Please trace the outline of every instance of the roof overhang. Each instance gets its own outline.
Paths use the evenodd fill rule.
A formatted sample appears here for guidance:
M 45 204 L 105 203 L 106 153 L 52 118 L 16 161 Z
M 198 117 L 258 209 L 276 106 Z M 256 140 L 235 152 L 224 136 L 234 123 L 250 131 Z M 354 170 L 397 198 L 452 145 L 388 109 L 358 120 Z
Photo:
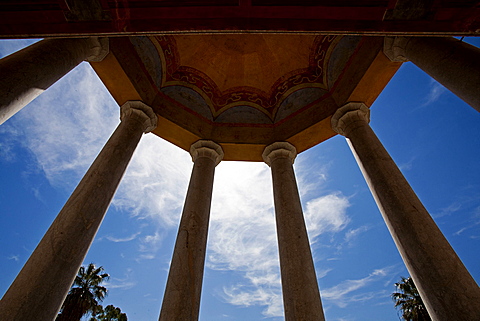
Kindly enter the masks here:
M 100 0 L 39 0 L 37 1 L 4 1 L 0 2 L 0 37 L 7 38 L 36 37 L 73 37 L 93 35 L 128 35 L 182 33 L 223 33 L 248 32 L 259 33 L 279 32 L 329 34 L 359 34 L 382 35 L 388 34 L 417 35 L 478 35 L 480 30 L 480 13 L 479 2 L 474 0 L 295 0 L 165 0 L 161 1 L 147 0 L 124 0 L 120 1 Z

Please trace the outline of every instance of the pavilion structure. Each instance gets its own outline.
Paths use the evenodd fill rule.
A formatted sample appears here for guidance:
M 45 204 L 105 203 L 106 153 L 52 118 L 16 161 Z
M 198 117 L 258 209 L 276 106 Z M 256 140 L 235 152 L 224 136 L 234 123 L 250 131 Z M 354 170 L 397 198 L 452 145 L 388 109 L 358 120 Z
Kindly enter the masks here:
M 38 1 L 4 1 L 0 5 L 0 36 L 4 38 L 45 37 L 42 41 L 0 60 L 0 123 L 4 122 L 82 61 L 88 60 L 120 107 L 120 123 L 0 302 L 0 320 L 54 320 L 100 225 L 123 174 L 142 135 L 151 132 L 190 152 L 193 166 L 159 319 L 164 320 L 198 320 L 215 167 L 221 160 L 264 161 L 271 167 L 285 316 L 286 320 L 325 320 L 293 167 L 296 155 L 338 134 L 345 136 L 368 184 L 408 270 L 415 282 L 433 320 L 480 320 L 480 290 L 369 125 L 369 108 L 402 63 L 411 61 L 480 112 L 480 50 L 450 36 L 474 36 L 480 33 L 480 9 L 477 0 L 325 0 L 271 1 L 267 0 L 173 1 L 42 0 Z

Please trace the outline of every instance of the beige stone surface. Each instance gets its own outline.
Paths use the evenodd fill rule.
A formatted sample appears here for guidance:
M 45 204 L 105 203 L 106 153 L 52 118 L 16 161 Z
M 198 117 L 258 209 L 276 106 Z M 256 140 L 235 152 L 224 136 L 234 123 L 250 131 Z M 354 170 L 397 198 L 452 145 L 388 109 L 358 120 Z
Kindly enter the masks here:
M 109 39 L 105 37 L 90 37 L 88 38 L 89 44 L 89 54 L 85 59 L 86 61 L 91 62 L 101 62 L 108 55 L 109 51 Z
M 385 37 L 384 53 L 393 61 L 405 61 L 409 60 L 460 98 L 480 112 L 480 96 L 477 91 L 480 87 L 480 49 L 452 37 Z
M 314 266 L 299 195 L 293 167 L 293 161 L 296 156 L 296 148 L 288 142 L 277 142 L 271 145 L 267 146 L 263 154 L 263 158 L 271 168 L 272 174 L 276 221 L 283 295 L 285 320 L 290 321 L 305 320 L 325 320 Z
M 54 221 L 37 247 L 0 302 L 0 320 L 18 321 L 35 320 L 54 320 L 94 238 L 134 151 L 143 133 L 147 128 L 146 123 L 156 121 L 144 113 L 131 113 L 129 117 L 123 117 L 121 122 L 91 166 Z M 121 109 L 133 108 L 128 104 Z
M 480 289 L 439 229 L 369 125 L 368 120 L 369 109 L 361 103 L 349 103 L 339 109 L 332 119 L 332 128 L 345 135 L 352 151 L 366 180 L 407 268 L 419 290 L 422 298 L 432 319 L 441 321 L 462 320 L 480 320 Z
M 91 61 L 100 61 L 105 57 L 108 52 L 108 38 L 101 38 L 94 37 L 90 38 L 50 39 L 40 41 L 26 48 L 8 56 L 0 60 L 0 102 L 0 124 L 2 124 L 76 66 L 83 61 L 87 59 Z
M 193 144 L 190 150 L 194 164 L 183 210 L 167 282 L 161 310 L 159 320 L 163 321 L 180 320 L 186 320 L 193 321 L 198 320 L 207 240 L 215 167 L 224 155 L 221 147 L 212 141 L 200 140 Z

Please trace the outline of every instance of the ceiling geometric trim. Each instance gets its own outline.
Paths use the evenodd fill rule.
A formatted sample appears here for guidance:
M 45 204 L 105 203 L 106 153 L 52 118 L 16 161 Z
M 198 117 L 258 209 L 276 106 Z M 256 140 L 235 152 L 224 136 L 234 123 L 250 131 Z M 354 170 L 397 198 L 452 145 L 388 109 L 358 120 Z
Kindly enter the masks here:
M 364 101 L 371 104 L 400 65 L 389 60 L 382 54 L 383 39 L 378 37 L 260 34 L 245 34 L 225 35 L 211 34 L 207 35 L 171 35 L 165 36 L 115 37 L 110 39 L 110 53 L 103 62 L 91 63 L 120 106 L 126 100 L 141 100 L 153 107 L 159 119 L 155 134 L 185 149 L 198 139 L 210 139 L 220 144 L 224 150 L 226 160 L 261 161 L 261 153 L 266 145 L 276 141 L 287 141 L 295 145 L 299 153 L 335 135 L 330 126 L 329 119 L 338 107 L 348 101 Z
M 250 106 L 266 114 L 273 120 L 279 107 L 288 95 L 300 89 L 307 88 L 319 88 L 328 90 L 327 77 L 327 69 L 330 55 L 338 41 L 342 38 L 338 36 L 319 36 L 313 37 L 308 60 L 303 67 L 289 72 L 277 78 L 267 91 L 251 86 L 238 86 L 221 90 L 219 85 L 203 71 L 193 67 L 181 65 L 181 58 L 182 54 L 178 52 L 175 36 L 150 37 L 157 48 L 162 61 L 162 68 L 163 74 L 161 87 L 180 86 L 190 88 L 202 96 L 210 107 L 213 116 L 216 117 L 230 108 L 237 106 Z M 234 77 L 238 75 L 230 75 Z

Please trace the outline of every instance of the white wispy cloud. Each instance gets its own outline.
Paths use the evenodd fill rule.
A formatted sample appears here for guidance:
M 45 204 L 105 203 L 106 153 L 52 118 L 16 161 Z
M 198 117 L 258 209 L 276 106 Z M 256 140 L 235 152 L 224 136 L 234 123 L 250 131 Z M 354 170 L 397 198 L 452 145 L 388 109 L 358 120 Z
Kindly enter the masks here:
M 431 215 L 435 218 L 439 218 L 441 217 L 450 215 L 458 211 L 462 208 L 462 204 L 459 202 L 454 202 L 449 205 L 448 206 L 441 209 L 436 213 L 435 213 Z
M 368 226 L 361 226 L 359 227 L 354 229 L 350 229 L 345 233 L 345 237 L 344 239 L 346 243 L 349 243 L 355 240 L 360 234 L 365 232 L 369 230 L 371 228 Z
M 329 232 L 334 233 L 340 232 L 346 227 L 350 220 L 346 213 L 346 210 L 350 205 L 347 197 L 338 192 L 336 192 L 311 200 L 306 203 L 306 209 L 304 215 L 311 242 L 313 242 L 316 237 L 323 233 Z
M 152 134 L 145 134 L 137 148 L 113 202 L 114 206 L 140 218 L 148 218 L 153 219 L 162 226 L 170 228 L 178 224 L 188 184 L 190 173 L 193 165 L 190 154 Z
M 112 104 L 112 98 L 105 91 L 102 84 L 89 65 L 82 63 L 67 76 L 63 78 L 36 99 L 15 116 L 20 119 L 24 136 L 22 142 L 34 154 L 39 165 L 52 185 L 64 188 L 72 189 L 91 164 L 119 122 L 118 110 Z
M 122 278 L 111 278 L 103 284 L 106 288 L 111 289 L 120 289 L 127 290 L 137 285 L 136 281 L 132 280 L 132 275 L 133 271 L 131 268 L 127 268 L 124 274 L 125 276 Z
M 249 306 L 253 305 L 266 306 L 263 313 L 268 316 L 278 316 L 283 314 L 280 293 L 279 265 L 273 209 L 273 195 L 269 168 L 264 164 L 257 163 L 223 162 L 216 169 L 212 206 L 207 266 L 212 269 L 238 271 L 243 277 L 245 281 L 223 287 L 223 298 L 228 302 L 235 305 Z
M 15 260 L 13 261 L 18 262 L 20 258 L 20 255 L 10 255 L 10 256 L 6 258 L 9 260 Z
M 309 199 L 317 196 L 324 191 L 324 189 L 329 178 L 329 171 L 333 162 L 322 157 L 318 160 L 316 159 L 312 161 L 311 155 L 307 155 L 304 153 L 297 156 L 295 163 L 295 172 L 298 184 L 302 188 L 299 188 L 299 193 L 302 199 Z
M 319 279 L 323 278 L 328 275 L 329 271 L 330 272 L 334 270 L 332 268 L 318 269 L 317 267 L 316 272 L 317 279 Z
M 270 169 L 265 164 L 224 162 L 219 165 L 216 172 L 209 240 L 209 252 L 207 264 L 210 269 L 235 271 L 244 277 L 244 281 L 223 287 L 223 298 L 228 302 L 235 305 L 249 306 L 253 305 L 264 306 L 263 314 L 268 317 L 283 316 L 277 239 L 276 234 Z M 336 233 L 344 229 L 350 221 L 345 212 L 349 205 L 348 198 L 336 192 L 314 198 L 307 202 L 304 214 L 310 241 L 315 242 L 317 237 L 323 233 Z M 327 269 L 318 269 L 319 273 L 318 278 L 325 275 L 331 270 Z
M 463 227 L 456 231 L 453 235 L 458 236 L 462 235 L 464 232 L 468 230 L 471 234 L 479 233 L 478 228 L 480 225 L 480 206 L 479 206 L 475 208 L 474 208 L 472 213 L 471 213 L 469 218 L 467 221 L 467 225 Z M 474 239 L 479 237 L 479 235 L 469 235 L 469 239 L 470 238 Z
M 412 156 L 407 162 L 399 164 L 398 166 L 401 171 L 407 171 L 412 169 L 413 168 L 413 164 L 416 158 L 416 156 Z
M 462 234 L 462 233 L 470 228 L 471 227 L 464 227 L 460 229 L 453 234 L 454 235 L 458 236 L 458 235 Z
M 279 292 L 276 287 L 272 289 L 267 287 L 257 287 L 249 290 L 248 287 L 234 286 L 229 287 L 224 287 L 224 297 L 230 304 L 242 306 L 246 307 L 255 305 L 262 306 L 266 306 L 262 313 L 268 317 L 279 317 L 283 316 L 283 307 L 281 294 Z
M 326 289 L 322 289 L 321 294 L 323 299 L 337 305 L 342 308 L 347 306 L 350 302 L 366 301 L 376 297 L 380 293 L 364 292 L 354 294 L 353 292 L 359 291 L 361 289 L 366 287 L 372 283 L 380 280 L 387 276 L 390 273 L 391 267 L 384 267 L 386 268 L 376 269 L 364 278 L 352 280 L 346 280 L 335 286 Z
M 137 285 L 137 283 L 135 282 L 106 282 L 102 285 L 109 289 L 123 289 L 125 290 L 130 289 Z
M 162 242 L 164 238 L 165 231 L 158 228 L 154 234 L 147 235 L 143 237 L 141 237 L 139 245 L 139 254 L 137 260 L 147 259 L 148 260 L 156 258 L 156 252 L 161 248 Z
M 420 106 L 426 106 L 431 104 L 437 101 L 441 96 L 441 95 L 447 91 L 447 89 L 442 85 L 432 78 L 430 81 L 430 89 L 428 94 L 425 98 L 424 96 L 424 101 L 422 105 Z
M 17 142 L 14 138 L 19 135 L 19 130 L 12 126 L 8 126 L 8 122 L 6 124 L 0 127 L 0 135 L 4 138 L 0 142 L 0 160 L 8 162 L 13 162 L 17 159 L 14 149 Z
M 108 240 L 116 243 L 123 242 L 128 242 L 133 240 L 137 238 L 137 236 L 142 232 L 137 232 L 129 236 L 121 238 L 119 238 L 109 235 L 105 237 Z

